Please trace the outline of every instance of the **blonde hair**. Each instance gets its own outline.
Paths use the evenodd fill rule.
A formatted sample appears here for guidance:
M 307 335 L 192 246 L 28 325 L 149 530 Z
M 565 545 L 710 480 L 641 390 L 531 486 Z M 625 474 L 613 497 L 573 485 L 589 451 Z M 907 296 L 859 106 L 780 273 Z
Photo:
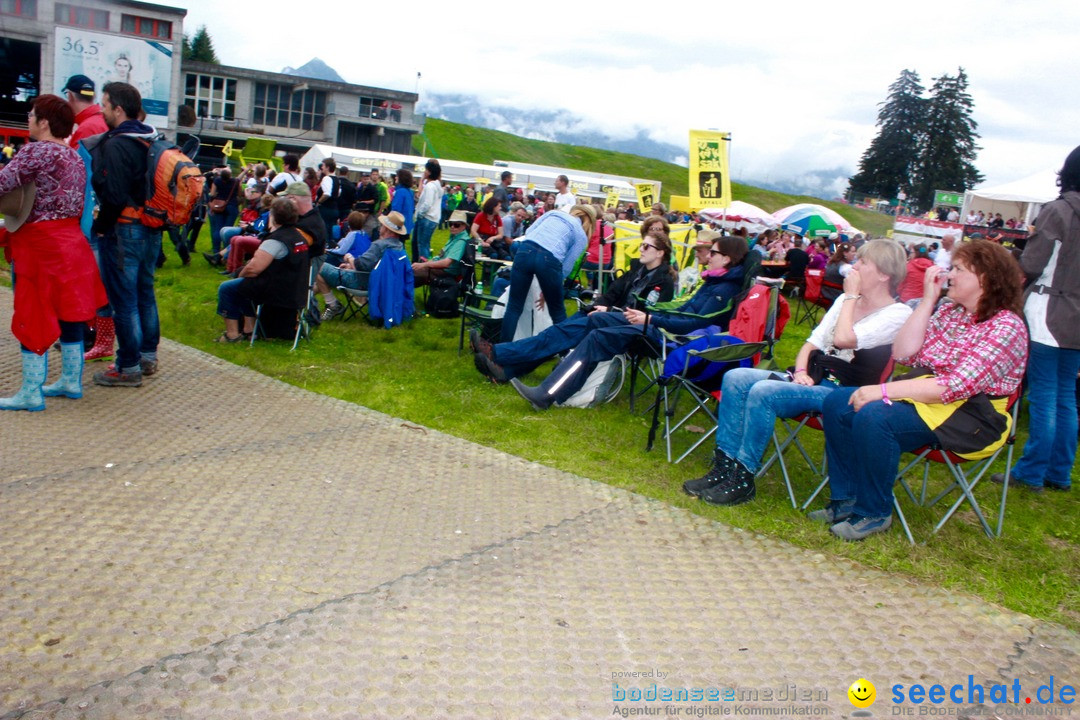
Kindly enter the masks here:
M 898 241 L 887 239 L 878 239 L 867 242 L 857 252 L 857 258 L 870 262 L 882 273 L 888 276 L 890 292 L 894 297 L 897 293 L 900 283 L 904 280 L 907 270 L 907 255 L 902 245 Z
M 592 205 L 578 204 L 571 207 L 569 214 L 580 219 L 586 237 L 591 237 L 594 229 L 597 215 L 596 209 Z

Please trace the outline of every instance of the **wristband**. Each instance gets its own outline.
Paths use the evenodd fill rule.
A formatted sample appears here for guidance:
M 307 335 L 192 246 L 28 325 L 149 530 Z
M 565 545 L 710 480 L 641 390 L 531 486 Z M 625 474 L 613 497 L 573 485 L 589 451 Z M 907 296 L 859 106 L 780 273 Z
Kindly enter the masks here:
M 886 387 L 886 383 L 881 383 L 880 388 L 882 395 L 882 402 L 887 405 L 891 406 L 893 403 L 888 396 Z
M 794 373 L 796 375 L 800 373 L 805 373 L 807 372 L 806 368 L 795 368 Z

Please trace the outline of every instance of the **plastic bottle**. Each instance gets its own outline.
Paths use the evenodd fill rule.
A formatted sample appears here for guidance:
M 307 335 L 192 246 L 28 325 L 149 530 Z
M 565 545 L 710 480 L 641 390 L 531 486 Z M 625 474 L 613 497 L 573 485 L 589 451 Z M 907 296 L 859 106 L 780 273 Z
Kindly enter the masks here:
M 658 302 L 660 295 L 661 288 L 658 285 L 651 290 L 646 299 L 646 305 L 650 307 L 654 305 Z
M 484 295 L 484 288 L 482 280 L 478 280 L 475 285 L 474 290 L 474 294 L 479 295 Z

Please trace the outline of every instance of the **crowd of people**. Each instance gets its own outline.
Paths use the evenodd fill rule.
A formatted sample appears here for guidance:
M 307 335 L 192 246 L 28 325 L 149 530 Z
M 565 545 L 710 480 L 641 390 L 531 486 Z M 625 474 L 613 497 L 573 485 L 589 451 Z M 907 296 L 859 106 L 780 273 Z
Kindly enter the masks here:
M 666 342 L 660 331 L 683 335 L 713 326 L 726 331 L 737 303 L 767 261 L 782 261 L 786 278 L 798 282 L 808 269 L 821 269 L 838 294 L 785 373 L 736 367 L 724 375 L 713 459 L 706 475 L 685 481 L 684 492 L 716 505 L 738 505 L 756 497 L 755 481 L 777 418 L 818 411 L 823 419 L 830 491 L 828 504 L 808 515 L 842 538 L 856 541 L 890 528 L 893 478 L 901 453 L 935 441 L 967 458 L 984 456 L 1006 440 L 1009 423 L 1006 401 L 1028 373 L 1032 434 L 1011 480 L 1025 488 L 1068 490 L 1077 441 L 1075 383 L 1080 367 L 1080 279 L 1066 270 L 1080 252 L 1080 152 L 1070 153 L 1059 175 L 1061 198 L 1045 207 L 1022 255 L 987 239 L 963 240 L 950 234 L 931 246 L 858 236 L 810 239 L 773 229 L 756 235 L 699 225 L 692 267 L 674 267 L 671 222 L 702 222 L 697 215 L 671 212 L 657 202 L 641 220 L 640 257 L 569 318 L 564 289 L 579 265 L 588 278 L 612 267 L 603 250 L 615 220 L 639 218 L 633 206 L 606 207 L 575 198 L 564 175 L 550 193 L 515 188 L 511 171 L 481 191 L 446 183 L 437 159 L 426 162 L 420 179 L 404 168 L 383 177 L 379 168 L 357 174 L 327 158 L 316 168 L 301 168 L 298 156 L 285 155 L 280 173 L 257 163 L 236 174 L 224 167 L 213 171 L 205 193 L 212 241 L 205 259 L 229 277 L 217 289 L 223 344 L 251 337 L 257 306 L 285 307 L 324 322 L 344 312 L 336 288 L 364 289 L 385 253 L 410 251 L 412 275 L 419 286 L 462 276 L 467 248 L 509 263 L 504 314 L 497 343 L 474 331 L 469 335 L 475 367 L 489 380 L 510 384 L 534 409 L 545 410 L 574 396 L 598 364 L 624 353 L 635 343 L 655 348 Z M 145 220 L 147 145 L 158 133 L 144 122 L 139 91 L 126 83 L 107 83 L 97 106 L 93 82 L 75 75 L 65 87 L 66 98 L 45 94 L 34 100 L 29 118 L 31 140 L 0 169 L 0 195 L 22 204 L 0 236 L 14 273 L 15 311 L 12 326 L 23 356 L 23 386 L 0 409 L 42 411 L 47 397 L 80 398 L 84 360 L 111 356 L 116 334 L 115 364 L 92 376 L 99 385 L 135 387 L 158 370 L 157 351 L 160 335 L 153 278 L 161 253 L 162 230 Z M 516 335 L 534 281 L 552 325 L 529 338 Z M 521 379 L 555 356 L 561 360 L 539 385 L 526 385 Z M 48 351 L 59 340 L 60 378 L 46 385 Z M 84 333 L 89 322 L 105 347 L 85 350 Z M 433 255 L 431 235 L 446 226 L 451 238 Z M 894 362 L 911 371 L 891 379 Z M 316 297 L 308 304 L 309 278 L 315 278 Z

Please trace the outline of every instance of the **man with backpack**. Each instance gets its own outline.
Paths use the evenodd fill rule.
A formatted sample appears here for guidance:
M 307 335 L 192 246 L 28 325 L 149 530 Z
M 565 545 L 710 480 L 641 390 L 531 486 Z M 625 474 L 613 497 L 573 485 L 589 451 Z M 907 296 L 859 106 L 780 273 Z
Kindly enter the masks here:
M 344 221 L 352 211 L 357 198 L 357 186 L 348 177 L 349 167 L 342 166 L 337 168 L 338 180 L 340 188 L 337 203 L 339 221 Z
M 340 179 L 335 175 L 336 163 L 332 158 L 328 158 L 321 162 L 318 168 L 320 179 L 317 195 L 317 201 L 319 212 L 326 226 L 326 235 L 328 239 L 332 237 L 332 231 L 338 220 L 338 199 L 340 195 L 341 185 Z
M 144 377 L 158 372 L 157 349 L 161 337 L 154 285 L 154 274 L 162 240 L 161 227 L 151 228 L 144 224 L 142 210 L 145 203 L 149 144 L 159 137 L 156 129 L 137 120 L 142 110 L 141 94 L 130 84 L 114 82 L 105 85 L 102 92 L 102 112 L 109 129 L 91 151 L 93 162 L 92 185 L 101 207 L 92 227 L 99 246 L 102 279 L 113 311 L 118 347 L 114 367 L 94 375 L 94 383 L 105 386 L 140 387 Z

